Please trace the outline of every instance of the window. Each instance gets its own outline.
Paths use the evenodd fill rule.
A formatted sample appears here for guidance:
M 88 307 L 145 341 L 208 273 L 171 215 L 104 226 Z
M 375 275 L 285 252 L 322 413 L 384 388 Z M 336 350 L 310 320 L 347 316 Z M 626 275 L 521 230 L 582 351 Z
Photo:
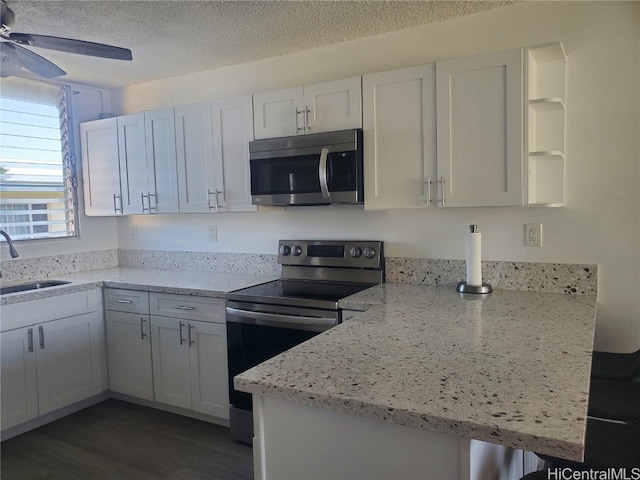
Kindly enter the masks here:
M 0 85 L 0 228 L 6 231 L 15 240 L 76 236 L 76 177 L 74 157 L 71 152 L 71 132 L 68 105 L 68 87 L 18 77 L 2 78 Z

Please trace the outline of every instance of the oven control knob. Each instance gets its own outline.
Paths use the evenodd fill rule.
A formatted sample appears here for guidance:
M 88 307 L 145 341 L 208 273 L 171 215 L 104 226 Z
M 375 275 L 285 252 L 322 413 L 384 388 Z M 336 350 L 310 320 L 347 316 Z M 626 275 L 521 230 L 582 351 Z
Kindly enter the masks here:
M 376 251 L 374 248 L 370 247 L 365 247 L 363 251 L 364 256 L 369 259 L 374 257 L 376 255 Z
M 302 250 L 300 246 L 296 245 L 292 247 L 292 252 L 294 256 L 299 256 L 302 252 Z
M 362 254 L 362 249 L 359 247 L 355 246 L 350 249 L 350 253 L 351 257 L 355 258 L 359 258 Z
M 284 256 L 285 256 L 289 255 L 291 251 L 291 247 L 287 245 L 281 245 L 279 249 L 279 253 Z

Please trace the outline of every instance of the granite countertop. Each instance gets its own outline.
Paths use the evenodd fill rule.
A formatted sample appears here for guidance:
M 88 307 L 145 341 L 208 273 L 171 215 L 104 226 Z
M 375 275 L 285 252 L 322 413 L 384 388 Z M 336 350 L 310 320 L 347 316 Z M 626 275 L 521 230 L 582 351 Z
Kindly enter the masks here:
M 416 285 L 383 284 L 351 296 L 341 302 L 342 307 L 366 312 L 236 377 L 235 386 L 240 390 L 347 413 L 577 460 L 582 459 L 596 306 L 596 296 L 497 290 L 487 296 L 458 294 L 454 288 Z
M 58 275 L 51 279 L 69 281 L 69 284 L 42 289 L 4 295 L 0 296 L 0 305 L 5 305 L 81 291 L 102 287 L 118 288 L 156 292 L 215 297 L 223 298 L 227 292 L 269 281 L 278 277 L 273 275 L 255 275 L 201 271 L 165 270 L 130 268 L 117 268 L 113 268 Z

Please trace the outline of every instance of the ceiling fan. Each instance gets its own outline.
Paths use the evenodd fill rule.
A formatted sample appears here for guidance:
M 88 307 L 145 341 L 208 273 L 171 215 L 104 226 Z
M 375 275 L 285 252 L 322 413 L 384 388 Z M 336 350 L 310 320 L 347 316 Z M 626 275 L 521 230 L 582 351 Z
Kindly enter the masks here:
M 8 6 L 5 0 L 1 0 L 0 24 L 0 77 L 7 77 L 15 75 L 22 67 L 44 78 L 52 78 L 66 75 L 65 71 L 53 63 L 41 56 L 24 47 L 36 47 L 77 54 L 121 60 L 132 60 L 132 52 L 128 49 L 85 41 L 59 37 L 11 32 L 15 19 L 15 14 Z

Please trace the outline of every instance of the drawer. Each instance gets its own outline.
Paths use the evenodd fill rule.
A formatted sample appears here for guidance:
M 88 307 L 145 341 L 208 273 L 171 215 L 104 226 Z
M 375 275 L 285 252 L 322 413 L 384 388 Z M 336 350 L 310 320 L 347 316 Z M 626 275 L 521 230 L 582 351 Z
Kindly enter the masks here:
M 122 289 L 104 288 L 104 301 L 106 310 L 145 314 L 149 314 L 149 296 L 148 292 Z
M 11 304 L 3 305 L 1 309 L 0 331 L 6 331 L 59 319 L 98 311 L 102 312 L 102 292 L 100 288 L 95 288 L 90 290 L 53 296 Z
M 198 297 L 185 295 L 156 293 L 151 292 L 150 295 L 150 314 L 153 315 L 192 320 L 198 320 L 217 323 L 225 323 L 225 300 L 221 298 L 203 297 Z

